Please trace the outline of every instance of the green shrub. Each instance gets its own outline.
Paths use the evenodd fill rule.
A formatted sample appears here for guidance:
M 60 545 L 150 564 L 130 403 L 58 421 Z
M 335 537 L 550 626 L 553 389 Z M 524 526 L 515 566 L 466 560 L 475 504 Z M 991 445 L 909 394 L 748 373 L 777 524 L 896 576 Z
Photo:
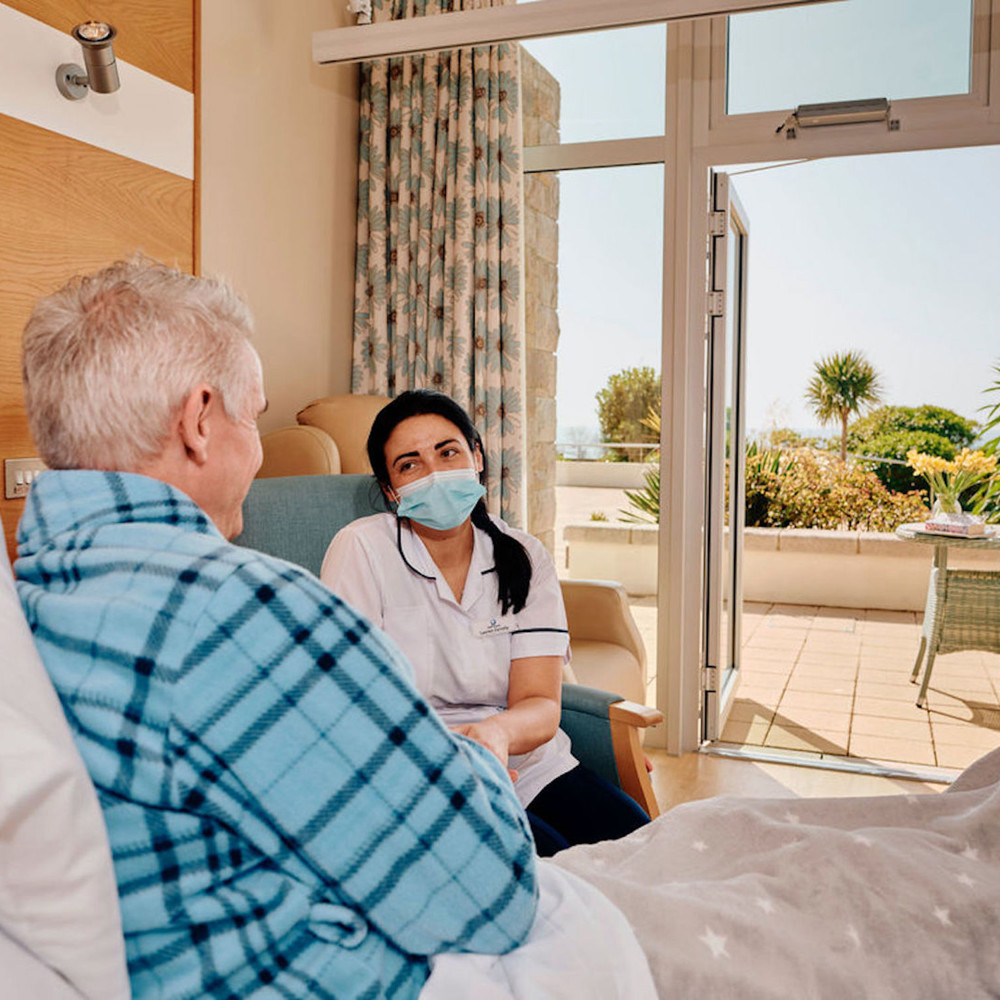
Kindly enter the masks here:
M 988 402 L 980 409 L 986 412 L 982 429 L 983 441 L 983 448 L 988 455 L 1000 451 L 1000 361 L 991 368 L 996 377 L 994 382 L 984 390 L 988 397 Z
M 914 449 L 950 460 L 961 448 L 971 445 L 977 433 L 976 423 L 942 407 L 924 405 L 919 407 L 883 406 L 851 424 L 848 433 L 848 450 L 855 454 L 904 460 L 908 451 Z M 873 470 L 883 484 L 892 490 L 905 493 L 926 487 L 923 481 L 908 467 L 873 462 Z
M 879 531 L 892 531 L 901 523 L 918 521 L 928 516 L 923 496 L 920 492 L 897 493 L 888 490 L 874 473 L 858 467 L 832 460 L 827 456 L 808 450 L 795 453 L 794 462 L 780 473 L 764 472 L 757 487 L 769 500 L 764 524 L 775 527 L 784 527 Z
M 879 531 L 892 531 L 901 524 L 925 519 L 928 513 L 923 494 L 918 491 L 899 493 L 888 490 L 874 473 L 854 465 L 842 463 L 830 454 L 803 448 L 790 452 L 761 448 L 753 442 L 747 445 L 745 510 L 746 527 L 783 527 Z M 646 485 L 638 491 L 625 491 L 631 509 L 621 511 L 622 520 L 631 523 L 659 523 L 660 505 L 660 471 L 653 469 L 645 474 Z
M 924 431 L 898 430 L 878 434 L 869 439 L 863 446 L 863 454 L 905 461 L 907 453 L 912 450 L 950 460 L 954 457 L 958 450 L 953 442 L 941 435 Z M 902 493 L 926 489 L 926 482 L 908 465 L 896 465 L 878 462 L 863 466 L 870 469 L 889 490 Z
M 849 428 L 849 441 L 860 441 L 889 431 L 904 430 L 924 431 L 947 438 L 959 449 L 971 445 L 977 433 L 977 424 L 948 409 L 930 405 L 925 405 L 918 407 L 888 406 L 880 407 L 864 417 L 852 422 Z
M 776 494 L 783 477 L 794 464 L 795 460 L 791 453 L 773 448 L 762 448 L 752 440 L 746 447 L 745 486 L 745 527 L 764 526 L 769 524 L 768 518 L 772 500 Z M 728 474 L 727 476 L 727 513 L 728 511 Z
M 1000 477 L 996 477 L 978 490 L 972 497 L 967 499 L 963 498 L 963 508 L 970 513 L 983 516 L 987 522 L 993 524 L 1000 523 Z
M 1000 361 L 992 367 L 992 372 L 996 377 L 994 382 L 983 391 L 988 395 L 989 402 L 981 408 L 985 413 L 982 429 L 982 448 L 988 454 L 1000 454 Z M 991 523 L 1000 523 L 1000 477 L 994 479 L 978 493 L 969 507 L 971 513 L 982 514 Z

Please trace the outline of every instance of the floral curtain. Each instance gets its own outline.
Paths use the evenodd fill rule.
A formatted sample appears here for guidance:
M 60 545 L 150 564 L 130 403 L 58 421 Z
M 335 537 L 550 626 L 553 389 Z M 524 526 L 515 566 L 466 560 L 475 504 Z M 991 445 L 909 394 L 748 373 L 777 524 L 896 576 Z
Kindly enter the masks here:
M 467 409 L 484 439 L 489 507 L 515 526 L 523 523 L 523 383 L 521 317 L 521 134 L 517 45 L 500 45 L 367 62 L 361 69 L 360 154 L 352 392 L 394 396 L 407 388 L 433 388 L 449 394 Z M 444 10 L 491 6 L 489 0 L 374 0 L 373 21 L 436 14 Z

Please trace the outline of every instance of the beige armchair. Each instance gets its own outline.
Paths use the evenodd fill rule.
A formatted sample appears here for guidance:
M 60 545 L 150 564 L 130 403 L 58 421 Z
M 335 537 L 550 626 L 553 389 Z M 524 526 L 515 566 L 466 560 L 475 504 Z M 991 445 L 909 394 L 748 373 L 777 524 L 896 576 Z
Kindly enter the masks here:
M 279 429 L 262 436 L 263 461 L 256 478 L 271 478 L 306 474 L 315 475 L 338 474 L 342 471 L 340 453 L 334 440 L 326 433 L 315 427 L 298 425 Z
M 594 580 L 562 580 L 561 585 L 571 638 L 572 660 L 571 666 L 576 682 L 617 692 L 627 699 L 642 704 L 646 697 L 646 651 L 630 609 L 625 589 L 618 582 Z
M 372 470 L 367 457 L 366 442 L 374 417 L 391 400 L 385 396 L 344 394 L 320 398 L 309 403 L 297 415 L 298 424 L 316 428 L 328 434 L 336 444 L 340 458 L 340 472 L 347 474 L 370 474 Z

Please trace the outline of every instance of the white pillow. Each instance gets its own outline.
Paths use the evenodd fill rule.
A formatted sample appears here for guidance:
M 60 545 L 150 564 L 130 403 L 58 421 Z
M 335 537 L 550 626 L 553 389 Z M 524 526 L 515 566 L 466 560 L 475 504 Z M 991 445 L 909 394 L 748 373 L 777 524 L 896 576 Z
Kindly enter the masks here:
M 11 939 L 0 928 L 0 967 L 2 974 L 0 985 L 0 996 L 12 1000 L 80 1000 L 81 994 L 32 954 Z
M 37 653 L 16 594 L 5 546 L 0 542 L 0 633 L 3 653 L 0 662 L 0 930 L 90 1000 L 124 1000 L 130 996 L 117 895 L 107 837 L 96 794 L 77 751 L 57 697 Z M 0 999 L 23 1000 L 27 993 L 0 971 Z M 31 992 L 31 1000 L 50 1000 L 47 994 Z

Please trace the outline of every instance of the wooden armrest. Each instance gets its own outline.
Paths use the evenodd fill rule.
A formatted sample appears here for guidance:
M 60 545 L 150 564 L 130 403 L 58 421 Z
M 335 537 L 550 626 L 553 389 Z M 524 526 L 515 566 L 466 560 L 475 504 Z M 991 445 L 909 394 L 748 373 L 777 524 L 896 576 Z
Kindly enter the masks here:
M 636 801 L 652 818 L 656 818 L 660 813 L 642 751 L 638 734 L 638 729 L 663 722 L 663 714 L 658 709 L 646 707 L 633 702 L 621 701 L 609 705 L 608 711 L 615 761 L 622 789 Z
M 585 743 L 588 725 L 578 725 L 586 721 L 604 734 L 598 741 L 601 745 L 595 757 L 588 761 L 585 754 L 579 754 L 581 761 L 599 774 L 604 767 L 608 770 L 607 779 L 614 782 L 610 757 L 613 756 L 613 769 L 617 774 L 617 784 L 652 817 L 659 815 L 659 808 L 655 798 L 639 739 L 639 730 L 663 721 L 663 714 L 657 709 L 622 700 L 617 695 L 580 685 L 566 684 L 563 689 L 563 722 L 572 739 L 574 727 Z M 610 735 L 610 748 L 607 742 Z
M 663 714 L 660 710 L 642 705 L 631 701 L 623 700 L 610 705 L 608 710 L 609 718 L 613 723 L 618 722 L 635 727 L 644 728 L 661 723 L 664 718 Z

